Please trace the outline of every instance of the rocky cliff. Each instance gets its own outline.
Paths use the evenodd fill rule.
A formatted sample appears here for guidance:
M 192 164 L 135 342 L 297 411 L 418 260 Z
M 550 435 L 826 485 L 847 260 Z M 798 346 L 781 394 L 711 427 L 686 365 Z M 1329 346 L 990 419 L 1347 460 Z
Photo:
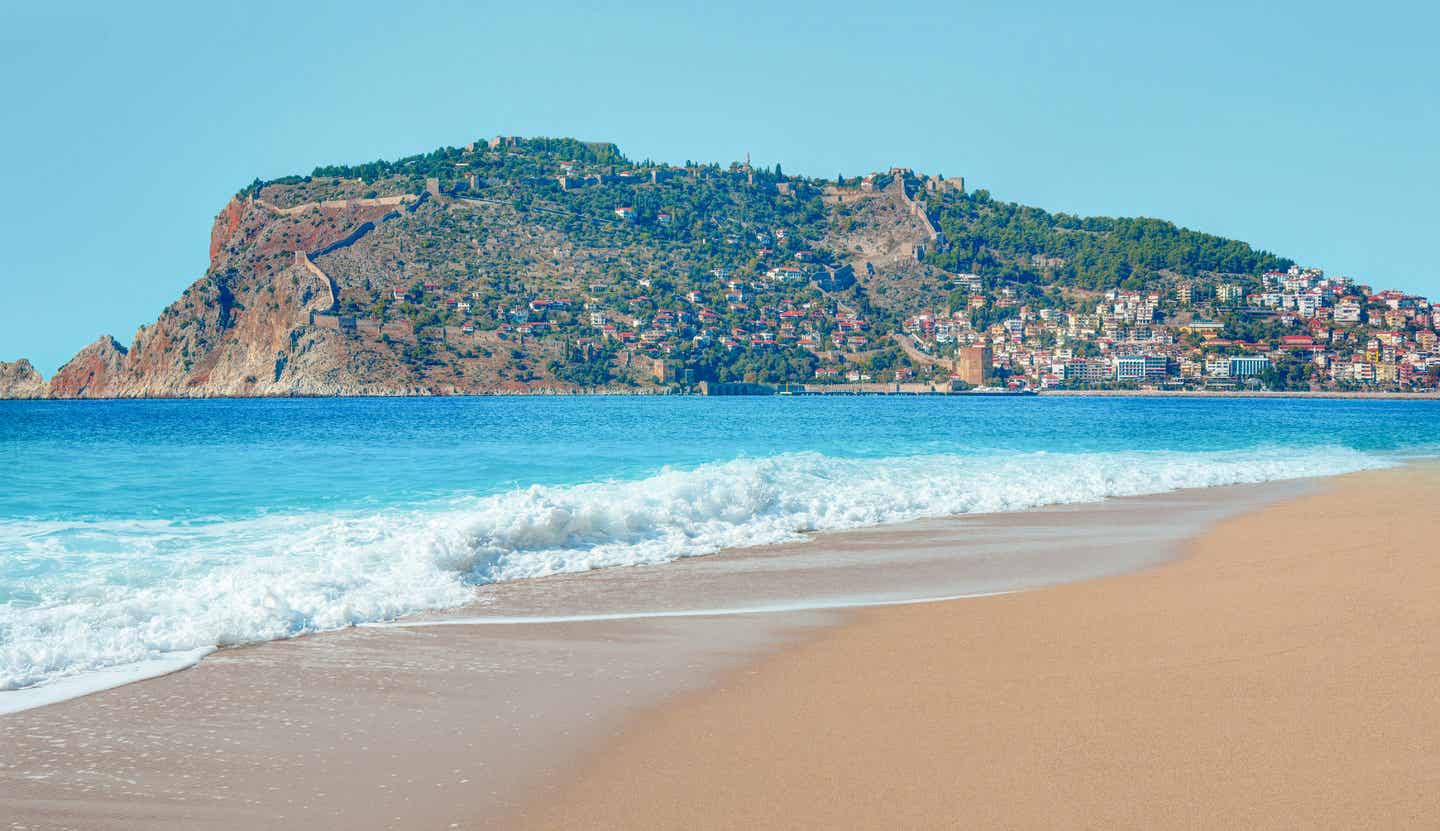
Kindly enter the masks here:
M 12 362 L 0 362 L 0 399 L 29 399 L 45 397 L 47 393 L 47 385 L 38 371 L 25 358 Z
M 311 326 L 311 311 L 329 311 L 333 299 L 329 287 L 295 258 L 294 251 L 320 245 L 336 227 L 354 221 L 354 216 L 283 217 L 249 199 L 235 198 L 217 216 L 212 233 L 210 269 L 150 324 L 139 328 L 129 348 L 107 335 L 86 347 L 54 375 L 47 388 L 50 398 L 401 394 L 421 392 L 419 385 L 406 384 L 406 373 L 385 350 L 368 349 L 343 337 L 339 331 Z
M 110 335 L 104 335 L 84 348 L 52 377 L 49 386 L 49 397 L 60 398 L 113 397 L 118 390 L 128 351 Z

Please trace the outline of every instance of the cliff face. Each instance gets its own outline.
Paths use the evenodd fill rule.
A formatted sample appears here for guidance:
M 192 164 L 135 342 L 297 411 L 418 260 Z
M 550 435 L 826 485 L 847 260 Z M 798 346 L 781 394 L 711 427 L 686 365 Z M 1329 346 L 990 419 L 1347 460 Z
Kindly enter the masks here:
M 216 218 L 212 230 L 208 256 L 212 263 L 216 262 L 221 252 L 226 249 L 244 217 L 246 204 L 240 197 L 234 197 L 225 207 Z
M 46 396 L 48 388 L 43 378 L 27 359 L 22 358 L 14 362 L 0 362 L 0 399 L 26 399 L 41 398 Z
M 311 326 L 310 312 L 330 310 L 333 291 L 294 255 L 319 246 L 353 224 L 357 217 L 317 211 L 313 215 L 286 216 L 257 202 L 236 197 L 216 217 L 210 244 L 211 263 L 206 275 L 194 283 L 152 323 L 139 329 L 128 349 L 108 335 L 91 344 L 57 372 L 47 392 L 55 398 L 395 394 L 421 392 L 418 384 L 406 384 L 406 373 L 386 350 L 367 349 L 344 338 L 338 331 Z
M 49 387 L 49 397 L 60 398 L 107 397 L 114 396 L 124 369 L 127 350 L 111 336 L 105 334 L 85 348 L 58 370 L 51 380 Z

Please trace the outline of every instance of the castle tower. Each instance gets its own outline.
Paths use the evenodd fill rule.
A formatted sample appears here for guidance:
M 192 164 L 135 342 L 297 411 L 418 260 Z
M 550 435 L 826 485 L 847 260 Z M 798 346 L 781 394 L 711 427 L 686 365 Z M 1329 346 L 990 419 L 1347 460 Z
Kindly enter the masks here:
M 956 373 L 960 379 L 972 386 L 983 386 L 991 374 L 992 361 L 993 359 L 991 349 L 986 346 L 968 346 L 960 349 L 956 361 Z

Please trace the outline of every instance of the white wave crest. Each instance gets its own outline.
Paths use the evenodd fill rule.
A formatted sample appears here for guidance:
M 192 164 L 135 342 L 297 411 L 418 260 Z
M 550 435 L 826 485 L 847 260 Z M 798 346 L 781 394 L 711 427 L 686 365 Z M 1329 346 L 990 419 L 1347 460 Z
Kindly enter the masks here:
M 645 479 L 564 486 L 534 486 L 498 495 L 460 499 L 420 509 L 268 516 L 243 521 L 38 523 L 0 522 L 0 539 L 14 555 L 6 570 L 23 575 L 8 602 L 0 602 L 0 690 L 13 690 L 67 675 L 210 647 L 288 637 L 465 603 L 479 584 L 623 565 L 654 564 L 734 547 L 778 543 L 818 530 L 834 530 L 946 515 L 1007 511 L 1180 489 L 1329 475 L 1390 464 L 1386 460 L 1344 448 L 1267 448 L 1241 451 L 983 455 L 850 459 L 803 453 L 722 462 L 687 470 L 666 470 Z

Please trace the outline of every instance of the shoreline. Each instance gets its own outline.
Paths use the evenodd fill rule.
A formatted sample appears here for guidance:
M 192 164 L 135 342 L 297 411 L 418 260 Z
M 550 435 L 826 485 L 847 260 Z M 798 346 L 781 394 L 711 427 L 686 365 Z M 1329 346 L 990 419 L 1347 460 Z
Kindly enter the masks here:
M 0 763 L 0 811 L 28 825 L 98 828 L 414 827 L 430 824 L 489 827 L 556 783 L 593 748 L 604 746 L 636 718 L 670 700 L 708 688 L 791 645 L 802 644 L 857 614 L 854 601 L 879 602 L 897 593 L 934 595 L 937 575 L 987 594 L 1146 568 L 1171 556 L 1181 534 L 1262 501 L 1305 493 L 1313 479 L 1198 489 L 1001 514 L 974 515 L 818 535 L 816 539 L 689 559 L 675 563 L 499 584 L 484 603 L 383 627 L 369 626 L 219 650 L 193 668 L 0 719 L 0 742 L 14 749 L 11 763 Z M 722 606 L 794 599 L 798 585 L 820 598 L 845 598 L 850 602 L 788 611 L 757 608 L 746 614 L 706 614 Z M 526 625 L 444 625 L 447 619 L 482 614 L 494 620 L 519 610 Z M 899 572 L 907 578 L 857 594 L 856 581 Z M 598 613 L 598 618 L 543 619 L 554 605 Z M 612 614 L 635 607 L 637 597 L 662 603 L 638 618 Z
M 1041 390 L 1036 395 L 1054 397 L 1126 397 L 1149 398 L 1239 398 L 1286 399 L 1373 400 L 1433 401 L 1440 400 L 1440 392 L 1433 391 L 1419 392 L 1385 391 L 1366 392 L 1356 391 L 1312 391 L 1290 390 L 1286 391 L 1168 390 Z
M 1440 524 L 1430 508 L 1440 497 L 1440 464 L 1428 463 L 1328 478 L 1317 492 L 1232 517 L 1195 537 L 1181 558 L 1141 571 L 1014 594 L 932 606 L 857 610 L 832 627 L 635 718 L 626 729 L 510 817 L 515 828 L 829 828 L 1070 827 L 1141 828 L 1293 827 L 1432 827 L 1440 817 L 1440 721 L 1433 691 L 1440 682 L 1440 613 L 1431 601 L 1440 584 L 1440 566 L 1431 555 Z
M 140 662 L 90 670 L 34 686 L 0 692 L 0 716 L 42 708 L 194 668 L 209 656 L 303 638 L 325 638 L 355 629 L 410 629 L 462 625 L 538 625 L 810 613 L 841 613 L 864 608 L 978 598 L 1143 569 L 1167 559 L 1165 540 L 1155 537 L 1156 551 L 1114 560 L 1096 549 L 1088 552 L 1091 558 L 1082 568 L 1044 567 L 1040 576 L 1026 576 L 1024 559 L 1011 555 L 998 568 L 970 570 L 961 584 L 934 583 L 935 575 L 890 585 L 863 570 L 873 565 L 853 558 L 829 564 L 854 591 L 816 591 L 796 582 L 834 582 L 821 571 L 806 569 L 797 581 L 768 583 L 763 594 L 737 595 L 709 575 L 699 589 L 715 604 L 702 608 L 659 605 L 628 590 L 639 576 L 649 584 L 649 594 L 662 598 L 683 598 L 696 589 L 697 572 L 720 570 L 742 559 L 783 563 L 792 556 L 851 548 L 924 550 L 958 543 L 954 536 L 965 526 L 972 535 L 993 524 L 1001 534 L 1014 533 L 1029 523 L 1070 522 L 1072 531 L 1084 533 L 1090 517 L 1110 514 L 1133 534 L 1141 531 L 1136 518 L 1126 513 L 1164 505 L 1193 515 L 1191 523 L 1204 523 L 1206 511 L 1224 512 L 1226 502 L 1270 498 L 1283 489 L 1298 494 L 1318 479 L 1306 477 L 1262 482 L 1193 487 L 1150 494 L 1109 497 L 1099 502 L 1053 503 L 1021 510 L 925 518 L 846 529 L 811 532 L 791 542 L 729 548 L 712 554 L 640 566 L 620 566 L 488 584 L 477 588 L 473 600 L 458 606 L 414 612 L 392 620 L 374 621 L 269 640 L 198 648 L 158 655 Z M 787 573 L 771 564 L 769 581 Z M 564 611 L 548 611 L 544 605 L 557 606 Z
M 1407 392 L 1403 391 L 1285 390 L 1281 391 L 1197 390 L 1137 390 L 1117 389 L 1071 390 L 1060 389 L 1036 390 L 1027 393 L 955 391 L 935 389 L 924 391 L 891 390 L 885 383 L 864 385 L 817 385 L 795 396 L 778 393 L 733 395 L 719 395 L 659 388 L 633 390 L 541 389 L 530 391 L 511 390 L 490 392 L 425 392 L 363 393 L 347 395 L 323 394 L 245 395 L 57 397 L 0 397 L 0 401 L 42 402 L 129 401 L 139 402 L 184 401 L 401 399 L 528 398 L 612 397 L 619 398 L 675 397 L 694 398 L 719 398 L 784 397 L 807 398 L 859 395 L 867 396 L 989 398 L 1046 397 L 1220 398 L 1440 401 L 1440 391 Z

